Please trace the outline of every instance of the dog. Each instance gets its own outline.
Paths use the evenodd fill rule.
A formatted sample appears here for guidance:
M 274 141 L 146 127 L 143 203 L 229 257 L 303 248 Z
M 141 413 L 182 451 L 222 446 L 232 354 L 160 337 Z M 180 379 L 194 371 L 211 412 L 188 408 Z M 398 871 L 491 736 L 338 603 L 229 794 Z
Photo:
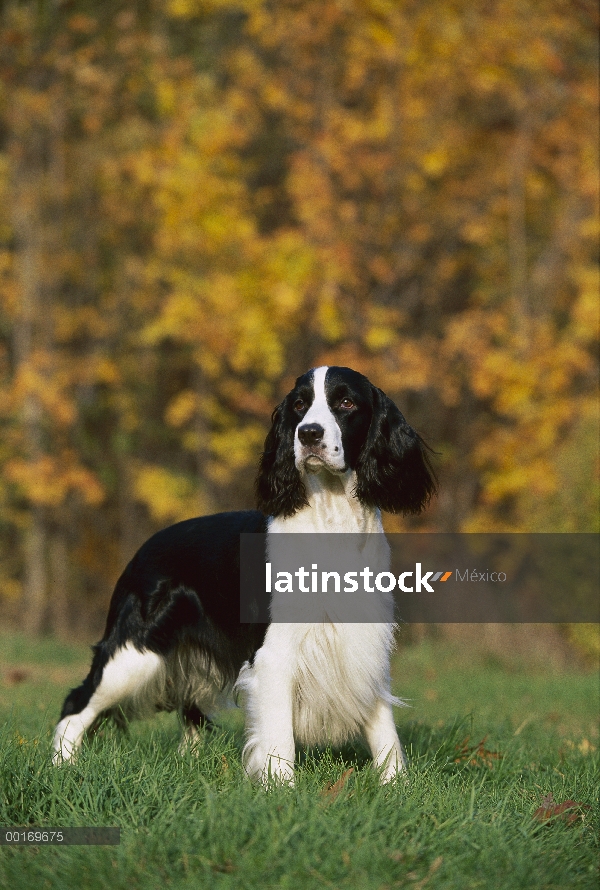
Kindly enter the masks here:
M 242 756 L 247 775 L 268 785 L 272 780 L 293 783 L 296 744 L 339 743 L 359 733 L 365 738 L 383 783 L 402 773 L 407 761 L 394 724 L 390 686 L 390 655 L 393 647 L 394 619 L 379 593 L 386 620 L 373 623 L 297 622 L 276 621 L 277 595 L 272 595 L 270 623 L 240 623 L 240 534 L 264 533 L 270 550 L 281 533 L 356 533 L 387 546 L 379 511 L 419 514 L 436 490 L 437 481 L 429 460 L 429 448 L 387 396 L 354 369 L 327 365 L 306 372 L 274 411 L 256 479 L 257 510 L 224 513 L 186 520 L 155 534 L 138 551 L 119 578 L 109 608 L 104 638 L 95 646 L 91 669 L 84 682 L 67 695 L 54 736 L 54 763 L 66 762 L 77 752 L 85 733 L 106 716 L 130 719 L 160 710 L 179 711 L 184 727 L 182 747 L 201 742 L 202 728 L 235 690 L 243 695 L 246 714 L 246 744 Z

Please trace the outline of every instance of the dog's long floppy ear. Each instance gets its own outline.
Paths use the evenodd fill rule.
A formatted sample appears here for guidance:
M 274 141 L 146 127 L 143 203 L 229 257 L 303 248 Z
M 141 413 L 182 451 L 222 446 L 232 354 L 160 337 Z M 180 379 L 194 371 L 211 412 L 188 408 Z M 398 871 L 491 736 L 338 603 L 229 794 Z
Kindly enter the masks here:
M 255 487 L 258 508 L 268 516 L 291 516 L 302 507 L 308 505 L 305 489 L 295 464 L 294 443 L 295 425 L 290 418 L 289 396 L 272 413 L 272 426 L 266 438 L 263 453 L 261 457 Z
M 429 447 L 417 433 L 410 427 L 397 407 L 381 390 L 373 386 L 373 415 L 368 435 L 355 468 L 357 477 L 355 494 L 363 504 L 392 513 L 420 513 L 437 490 L 437 480 L 428 457 Z

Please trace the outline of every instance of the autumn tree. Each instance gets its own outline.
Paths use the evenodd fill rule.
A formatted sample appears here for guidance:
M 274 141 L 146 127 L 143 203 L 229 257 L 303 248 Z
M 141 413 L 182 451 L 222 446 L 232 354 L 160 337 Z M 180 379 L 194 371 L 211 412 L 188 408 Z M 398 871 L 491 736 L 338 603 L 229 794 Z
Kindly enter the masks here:
M 499 0 L 482 4 L 322 0 L 268 2 L 183 0 L 145 4 L 70 2 L 51 4 L 3 3 L 0 35 L 0 390 L 3 557 L 0 606 L 32 632 L 99 626 L 111 586 L 136 547 L 154 529 L 198 512 L 253 506 L 253 470 L 275 405 L 298 374 L 318 363 L 346 364 L 362 371 L 390 394 L 439 453 L 440 498 L 416 527 L 447 530 L 589 530 L 597 520 L 597 12 L 590 2 Z M 406 527 L 407 520 L 392 518 L 389 529 Z

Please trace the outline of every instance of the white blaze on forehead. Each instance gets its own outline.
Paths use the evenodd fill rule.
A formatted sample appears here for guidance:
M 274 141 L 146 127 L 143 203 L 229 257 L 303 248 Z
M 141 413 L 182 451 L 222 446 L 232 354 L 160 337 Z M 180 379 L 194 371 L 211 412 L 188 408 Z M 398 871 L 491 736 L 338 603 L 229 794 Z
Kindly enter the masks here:
M 298 431 L 303 426 L 311 424 L 317 424 L 323 428 L 324 434 L 319 446 L 319 454 L 330 468 L 336 471 L 343 470 L 345 466 L 341 432 L 334 415 L 327 402 L 325 387 L 328 365 L 314 369 L 312 382 L 313 386 L 314 398 L 308 411 L 297 427 L 295 435 L 295 455 L 297 460 L 302 460 L 304 450 L 299 440 Z
M 309 410 L 303 419 L 303 423 L 322 422 L 322 419 L 333 416 L 327 402 L 325 390 L 325 383 L 328 366 L 323 366 L 313 370 L 313 384 L 314 400 Z

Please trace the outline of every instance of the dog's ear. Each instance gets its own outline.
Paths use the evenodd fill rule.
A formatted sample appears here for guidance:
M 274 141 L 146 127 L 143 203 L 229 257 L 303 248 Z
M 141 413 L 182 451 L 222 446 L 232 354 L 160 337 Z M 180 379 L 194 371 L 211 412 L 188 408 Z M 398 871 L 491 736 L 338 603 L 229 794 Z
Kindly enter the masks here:
M 295 424 L 290 420 L 289 395 L 272 413 L 272 426 L 266 438 L 263 453 L 261 457 L 255 487 L 258 508 L 268 516 L 291 516 L 302 507 L 308 505 L 305 489 L 295 463 L 294 444 Z
M 369 431 L 355 468 L 357 478 L 355 494 L 364 505 L 392 513 L 420 513 L 437 490 L 437 480 L 430 463 L 428 454 L 431 450 L 420 436 L 410 427 L 397 407 L 381 390 L 373 386 L 373 414 Z

